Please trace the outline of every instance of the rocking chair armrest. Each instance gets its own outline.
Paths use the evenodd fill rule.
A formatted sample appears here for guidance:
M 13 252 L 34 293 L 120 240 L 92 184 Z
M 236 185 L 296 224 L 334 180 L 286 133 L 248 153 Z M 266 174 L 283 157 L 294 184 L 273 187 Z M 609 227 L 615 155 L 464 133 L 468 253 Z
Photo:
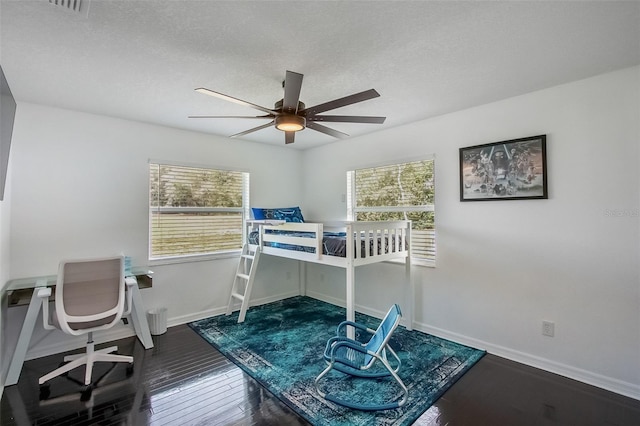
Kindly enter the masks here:
M 375 330 L 369 328 L 361 324 L 351 321 L 343 321 L 338 325 L 337 329 L 337 333 L 339 336 L 342 329 L 348 327 L 346 326 L 351 326 L 355 328 L 360 330 L 365 331 L 371 334 L 375 333 Z
M 363 354 L 368 354 L 372 356 L 377 355 L 368 350 L 358 342 L 354 341 L 350 339 L 345 339 L 341 340 L 336 340 L 331 348 L 330 355 L 332 361 L 336 361 L 335 353 L 339 348 L 344 347 L 350 348 Z
M 325 360 L 330 360 L 336 344 L 340 342 L 349 342 L 355 344 L 359 344 L 358 342 L 348 338 L 344 336 L 335 336 L 328 339 L 324 353 Z
M 326 358 L 330 365 L 337 363 L 347 366 L 356 370 L 365 370 L 369 368 L 372 359 L 380 358 L 376 354 L 368 350 L 358 342 L 348 339 L 336 341 L 332 347 L 329 354 Z M 368 355 L 372 357 L 370 360 L 366 360 L 366 358 L 354 357 L 349 358 L 338 354 L 339 349 L 344 349 L 347 348 L 360 353 L 364 356 Z
M 367 349 L 357 342 L 350 339 L 346 340 L 340 340 L 336 341 L 332 347 L 332 356 L 334 351 L 340 347 L 345 346 L 365 354 L 369 352 Z
M 336 343 L 334 342 L 343 341 L 346 339 L 351 340 L 344 336 L 335 336 L 328 339 L 327 344 L 327 348 L 330 348 Z

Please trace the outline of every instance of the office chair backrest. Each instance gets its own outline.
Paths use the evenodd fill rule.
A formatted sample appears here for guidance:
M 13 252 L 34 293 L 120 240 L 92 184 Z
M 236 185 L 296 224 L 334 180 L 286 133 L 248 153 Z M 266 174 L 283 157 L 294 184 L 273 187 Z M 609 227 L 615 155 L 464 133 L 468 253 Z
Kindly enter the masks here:
M 109 328 L 121 318 L 124 308 L 125 285 L 124 276 L 124 256 L 83 260 L 62 261 L 59 267 L 58 278 L 55 295 L 56 315 L 60 328 L 67 333 L 76 335 L 85 333 L 90 330 L 97 330 Z

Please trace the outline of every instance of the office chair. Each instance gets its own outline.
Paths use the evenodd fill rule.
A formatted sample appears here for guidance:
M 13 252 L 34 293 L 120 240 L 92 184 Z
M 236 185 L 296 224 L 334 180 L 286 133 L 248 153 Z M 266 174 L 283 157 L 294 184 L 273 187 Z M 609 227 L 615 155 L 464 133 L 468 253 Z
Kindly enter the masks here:
M 132 291 L 125 291 L 125 286 L 136 285 L 135 279 L 124 277 L 124 255 L 104 258 L 67 261 L 60 262 L 55 293 L 55 314 L 50 317 L 49 308 L 51 289 L 40 289 L 39 296 L 43 298 L 43 323 L 45 330 L 58 329 L 69 335 L 87 335 L 86 353 L 65 356 L 63 365 L 39 379 L 41 400 L 49 396 L 49 385 L 44 383 L 55 377 L 63 375 L 82 365 L 86 365 L 82 400 L 89 400 L 92 391 L 99 381 L 92 383 L 92 371 L 94 362 L 128 362 L 127 375 L 133 374 L 133 357 L 113 354 L 117 350 L 116 346 L 98 350 L 94 350 L 93 332 L 112 328 L 122 317 L 130 314 L 132 303 Z

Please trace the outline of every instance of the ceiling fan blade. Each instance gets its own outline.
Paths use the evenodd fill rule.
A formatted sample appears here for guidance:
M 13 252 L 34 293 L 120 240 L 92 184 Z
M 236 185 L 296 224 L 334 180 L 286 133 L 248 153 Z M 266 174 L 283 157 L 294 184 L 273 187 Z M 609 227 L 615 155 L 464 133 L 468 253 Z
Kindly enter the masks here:
M 380 124 L 384 123 L 386 117 L 370 116 L 352 116 L 330 115 L 315 115 L 310 117 L 307 117 L 307 121 L 322 122 L 337 122 L 360 123 L 365 123 Z
M 292 113 L 296 113 L 297 111 L 301 88 L 303 77 L 303 75 L 298 73 L 286 70 L 286 76 L 284 82 L 284 87 L 283 110 Z
M 275 121 L 270 121 L 272 122 L 250 129 L 242 132 L 229 136 L 231 138 L 243 136 L 254 132 L 271 126 L 275 124 Z
M 349 136 L 348 134 L 329 128 L 323 125 L 319 124 L 315 122 L 307 122 L 306 127 L 325 134 L 341 139 Z
M 316 114 L 335 109 L 356 103 L 379 97 L 380 95 L 374 88 L 369 90 L 365 91 L 348 96 L 311 107 L 305 109 L 303 112 L 307 118 Z
M 295 132 L 291 131 L 286 131 L 285 134 L 285 144 L 289 144 L 294 143 L 295 139 Z
M 242 105 L 251 107 L 258 110 L 271 114 L 277 115 L 280 113 L 270 109 L 236 98 L 204 88 L 196 88 L 195 91 L 215 97 Z
M 254 116 L 218 116 L 210 115 L 212 116 L 205 115 L 203 116 L 188 116 L 188 118 L 231 118 L 252 119 L 273 119 L 275 115 Z

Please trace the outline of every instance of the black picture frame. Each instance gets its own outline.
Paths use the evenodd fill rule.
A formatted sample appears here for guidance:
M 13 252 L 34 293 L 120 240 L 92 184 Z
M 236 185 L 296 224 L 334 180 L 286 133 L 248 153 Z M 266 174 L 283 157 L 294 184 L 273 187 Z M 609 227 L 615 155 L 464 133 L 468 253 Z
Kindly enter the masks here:
M 489 201 L 535 199 L 548 199 L 547 184 L 546 134 L 522 138 L 502 141 L 467 147 L 459 149 L 460 167 L 460 201 Z

